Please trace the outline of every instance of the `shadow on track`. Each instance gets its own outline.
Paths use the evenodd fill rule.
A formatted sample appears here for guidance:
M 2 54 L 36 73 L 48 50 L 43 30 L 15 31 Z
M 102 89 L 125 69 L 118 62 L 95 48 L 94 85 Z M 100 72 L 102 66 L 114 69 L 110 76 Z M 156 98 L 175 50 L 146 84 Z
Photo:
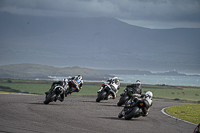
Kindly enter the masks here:
M 41 103 L 39 102 L 37 103 L 27 103 L 29 104 L 38 105 L 51 106 L 63 106 L 63 104 L 53 103 L 53 102 L 49 104 L 44 104 L 42 101 Z
M 115 117 L 97 117 L 100 118 L 113 120 L 117 120 L 122 121 L 120 120 L 127 121 L 145 121 L 142 119 L 136 119 L 126 120 L 123 118 L 118 118 L 117 116 Z

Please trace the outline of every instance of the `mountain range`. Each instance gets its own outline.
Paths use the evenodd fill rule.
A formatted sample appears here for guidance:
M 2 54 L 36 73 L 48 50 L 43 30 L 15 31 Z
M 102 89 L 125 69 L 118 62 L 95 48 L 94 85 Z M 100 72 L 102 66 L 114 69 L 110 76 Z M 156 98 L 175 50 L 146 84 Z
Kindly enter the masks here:
M 137 75 L 146 75 L 165 76 L 187 76 L 186 74 L 180 73 L 176 71 L 162 72 L 164 73 L 158 72 L 160 73 L 153 73 L 149 71 L 131 70 L 105 70 L 93 69 L 77 67 L 78 66 L 70 67 L 66 67 L 62 68 L 44 65 L 34 64 L 14 64 L 12 65 L 4 65 L 0 66 L 0 78 L 9 78 L 14 79 L 12 78 L 21 79 L 35 79 L 52 80 L 52 78 L 61 77 L 65 78 L 72 77 L 78 75 L 82 75 L 85 81 L 86 80 L 106 80 L 117 75 Z M 200 76 L 200 75 L 189 75 L 192 76 Z
M 57 67 L 68 67 L 77 66 L 86 68 L 99 69 L 143 70 L 152 71 L 170 71 L 176 69 L 177 71 L 189 73 L 200 73 L 200 51 L 199 53 L 200 45 L 200 28 L 186 28 L 164 29 L 151 29 L 130 25 L 113 18 L 108 18 L 104 17 L 98 18 L 84 18 L 62 17 L 46 17 L 18 15 L 11 14 L 3 12 L 0 12 L 0 57 L 0 65 L 4 65 L 24 63 L 28 63 L 45 65 Z

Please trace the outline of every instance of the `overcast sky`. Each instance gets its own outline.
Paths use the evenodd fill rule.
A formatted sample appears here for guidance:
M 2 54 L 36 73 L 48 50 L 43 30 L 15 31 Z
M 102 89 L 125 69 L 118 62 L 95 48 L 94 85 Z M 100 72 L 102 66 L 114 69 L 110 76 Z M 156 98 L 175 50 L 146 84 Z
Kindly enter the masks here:
M 200 0 L 0 0 L 0 12 L 7 12 L 15 14 L 21 14 L 41 16 L 63 16 L 86 17 L 113 17 L 128 23 L 139 26 L 156 29 L 161 28 L 161 29 L 170 28 L 183 27 L 192 28 L 190 27 L 196 28 L 200 28 Z

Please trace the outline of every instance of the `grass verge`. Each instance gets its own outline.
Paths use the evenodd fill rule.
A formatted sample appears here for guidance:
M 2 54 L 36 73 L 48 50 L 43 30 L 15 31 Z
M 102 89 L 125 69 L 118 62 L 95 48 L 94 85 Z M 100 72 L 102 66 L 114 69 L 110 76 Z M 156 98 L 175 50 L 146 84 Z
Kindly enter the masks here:
M 200 122 L 200 104 L 186 104 L 182 105 L 177 105 L 169 107 L 165 109 L 165 112 L 171 115 L 172 116 L 177 117 L 175 118 L 180 118 L 180 119 L 188 121 L 194 123 L 199 124 Z

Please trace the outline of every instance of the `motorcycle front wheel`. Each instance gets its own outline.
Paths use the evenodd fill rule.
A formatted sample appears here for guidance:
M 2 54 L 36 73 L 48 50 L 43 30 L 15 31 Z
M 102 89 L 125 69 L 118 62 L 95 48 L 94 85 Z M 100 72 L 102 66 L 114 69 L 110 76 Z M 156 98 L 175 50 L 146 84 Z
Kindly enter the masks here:
M 54 93 L 50 94 L 46 97 L 46 98 L 44 102 L 44 104 L 48 104 L 54 100 L 56 96 L 56 94 Z
M 125 115 L 125 119 L 128 120 L 132 119 L 134 117 L 138 117 L 139 115 L 139 111 L 141 110 L 137 107 L 134 107 L 132 110 L 132 111 Z
M 124 110 L 123 110 L 118 114 L 118 118 L 122 118 L 124 115 L 123 116 Z
M 106 92 L 104 90 L 102 93 L 101 91 L 96 100 L 96 102 L 99 102 L 105 98 L 106 94 Z

